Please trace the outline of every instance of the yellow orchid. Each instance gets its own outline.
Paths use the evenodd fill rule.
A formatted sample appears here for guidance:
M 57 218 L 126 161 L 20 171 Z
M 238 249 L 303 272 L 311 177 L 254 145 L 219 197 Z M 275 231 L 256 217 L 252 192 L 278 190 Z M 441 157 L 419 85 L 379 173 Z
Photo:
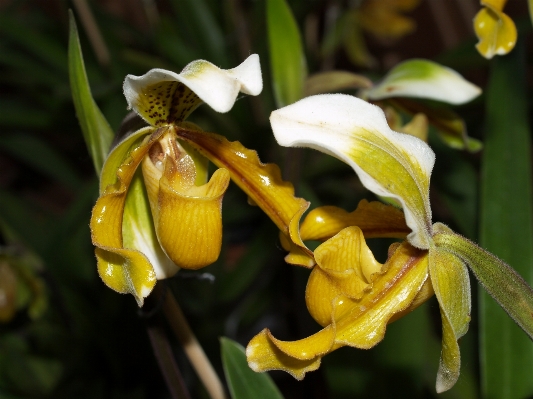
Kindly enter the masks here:
M 207 182 L 207 160 L 179 138 L 178 131 L 184 131 L 194 135 L 208 134 L 185 120 L 203 101 L 216 111 L 225 112 L 230 110 L 240 92 L 257 96 L 262 90 L 262 81 L 258 55 L 252 55 L 235 69 L 223 70 L 206 61 L 201 60 L 192 62 L 179 74 L 155 68 L 139 78 L 128 74 L 124 83 L 124 93 L 129 106 L 151 126 L 140 129 L 123 139 L 110 153 L 102 169 L 100 181 L 100 196 L 94 207 L 90 224 L 98 265 L 98 271 L 105 284 L 120 293 L 133 293 L 140 307 L 156 281 L 174 275 L 180 268 L 197 269 L 213 263 L 219 255 L 222 235 L 221 216 L 221 201 L 230 179 L 229 171 L 221 167 Z
M 383 340 L 387 324 L 404 315 L 435 294 L 440 306 L 442 322 L 442 350 L 436 385 L 437 392 L 446 391 L 454 385 L 460 374 L 460 355 L 458 339 L 467 332 L 470 319 L 471 296 L 467 264 L 483 285 L 526 332 L 533 338 L 533 292 L 509 266 L 439 223 L 433 224 L 429 199 L 429 179 L 436 158 L 429 146 L 417 137 L 391 131 L 381 109 L 357 98 L 345 95 L 321 95 L 310 97 L 273 112 L 270 119 L 276 140 L 283 146 L 303 146 L 316 149 L 336 157 L 350 165 L 367 188 L 380 196 L 393 198 L 402 205 L 406 226 L 391 207 L 382 204 L 362 202 L 356 211 L 349 213 L 333 207 L 323 207 L 311 212 L 301 225 L 299 238 L 326 240 L 314 252 L 315 265 L 310 276 L 306 292 L 306 303 L 311 314 L 323 329 L 310 337 L 292 342 L 279 341 L 266 329 L 252 339 L 246 349 L 249 366 L 256 371 L 276 369 L 285 370 L 300 380 L 309 371 L 317 369 L 324 355 L 342 346 L 369 348 Z M 365 232 L 368 237 L 378 236 L 408 237 L 403 243 L 391 246 L 388 259 L 384 265 L 377 263 L 362 237 Z
M 476 15 L 474 19 L 474 28 L 479 41 L 476 46 L 477 49 L 482 56 L 489 59 L 496 55 L 504 55 L 510 52 L 514 48 L 517 38 L 517 32 L 516 27 L 512 19 L 503 12 L 503 9 L 508 0 L 483 0 L 480 2 L 483 7 Z

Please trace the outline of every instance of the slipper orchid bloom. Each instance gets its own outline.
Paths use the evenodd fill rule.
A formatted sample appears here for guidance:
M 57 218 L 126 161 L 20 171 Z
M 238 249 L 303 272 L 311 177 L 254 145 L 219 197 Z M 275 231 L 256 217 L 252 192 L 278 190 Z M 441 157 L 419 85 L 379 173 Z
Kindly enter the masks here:
M 140 307 L 158 280 L 173 276 L 180 268 L 197 269 L 213 263 L 220 253 L 222 231 L 221 220 L 221 201 L 230 180 L 230 171 L 221 167 L 207 180 L 207 160 L 178 136 L 180 131 L 196 137 L 211 136 L 185 120 L 200 104 L 205 103 L 218 112 L 226 112 L 231 109 L 239 93 L 258 95 L 263 88 L 258 55 L 252 55 L 235 69 L 223 70 L 208 62 L 201 60 L 190 63 L 180 74 L 160 69 L 154 69 L 140 77 L 128 75 L 124 83 L 124 93 L 129 105 L 149 126 L 140 129 L 123 139 L 110 153 L 103 167 L 100 179 L 100 196 L 93 209 L 90 227 L 98 264 L 98 272 L 105 284 L 118 292 L 133 294 Z
M 476 15 L 474 19 L 474 29 L 479 41 L 475 47 L 484 58 L 490 59 L 495 55 L 504 55 L 510 52 L 515 46 L 517 39 L 517 32 L 516 27 L 512 19 L 503 12 L 503 9 L 508 0 L 482 0 L 480 5 L 484 6 Z
M 415 137 L 390 130 L 381 109 L 358 98 L 340 94 L 312 96 L 273 112 L 270 119 L 275 137 L 280 145 L 313 148 L 338 158 L 352 167 L 365 187 L 381 197 L 394 198 L 403 208 L 407 232 L 389 207 L 381 205 L 384 216 L 379 216 L 378 206 L 363 201 L 355 212 L 342 216 L 337 208 L 319 207 L 316 215 L 309 214 L 300 229 L 301 239 L 327 239 L 314 252 L 316 264 L 311 273 L 306 290 L 306 302 L 311 315 L 324 329 L 309 337 L 295 342 L 278 341 L 266 328 L 251 340 L 246 351 L 249 366 L 256 371 L 278 369 L 290 372 L 296 379 L 302 379 L 306 372 L 318 369 L 322 356 L 342 346 L 369 349 L 383 339 L 387 324 L 407 313 L 435 294 L 440 307 L 442 322 L 442 350 L 436 385 L 437 392 L 446 391 L 454 385 L 460 374 L 460 355 L 458 339 L 467 332 L 470 319 L 471 297 L 467 264 L 486 289 L 527 333 L 533 338 L 533 291 L 508 265 L 440 223 L 433 224 L 429 198 L 430 175 L 435 161 L 434 153 L 426 143 Z M 362 231 L 369 230 L 375 236 L 387 236 L 384 223 L 378 229 L 368 220 L 373 217 L 391 222 L 391 236 L 407 235 L 407 241 L 390 247 L 388 260 L 383 266 L 377 262 L 366 245 Z

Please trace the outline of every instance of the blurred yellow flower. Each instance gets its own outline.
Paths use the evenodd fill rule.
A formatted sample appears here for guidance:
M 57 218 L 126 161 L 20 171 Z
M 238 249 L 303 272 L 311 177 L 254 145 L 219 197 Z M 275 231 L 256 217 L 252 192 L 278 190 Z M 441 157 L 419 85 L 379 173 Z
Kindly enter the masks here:
M 517 31 L 514 23 L 510 17 L 503 13 L 503 9 L 508 0 L 483 0 L 480 2 L 483 7 L 477 14 L 474 19 L 474 28 L 479 41 L 476 46 L 477 49 L 482 56 L 489 59 L 496 55 L 504 55 L 511 51 L 514 47 L 517 39 Z

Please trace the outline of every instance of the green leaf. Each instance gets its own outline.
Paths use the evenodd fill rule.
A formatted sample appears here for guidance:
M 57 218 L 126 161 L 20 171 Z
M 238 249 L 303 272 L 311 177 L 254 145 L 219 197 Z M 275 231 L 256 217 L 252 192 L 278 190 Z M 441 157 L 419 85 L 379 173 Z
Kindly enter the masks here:
M 298 26 L 290 9 L 285 0 L 267 0 L 267 22 L 271 68 L 273 87 L 276 103 L 278 108 L 288 105 L 297 101 L 303 97 L 304 91 L 304 84 L 307 74 L 306 61 Z
M 533 236 L 531 155 L 530 129 L 528 125 L 525 62 L 523 43 L 519 42 L 516 49 L 506 56 L 493 58 L 487 96 L 485 150 L 482 158 L 480 236 L 481 245 L 511 265 L 530 285 L 533 281 Z M 492 398 L 522 398 L 533 394 L 533 380 L 530 375 L 533 368 L 533 344 L 488 295 L 481 293 L 480 298 L 481 371 L 483 391 Z
M 258 399 L 283 399 L 282 395 L 270 377 L 267 373 L 256 373 L 250 369 L 247 362 L 244 348 L 241 345 L 230 339 L 223 337 L 221 339 L 221 349 L 223 365 L 226 378 L 228 384 L 232 399 L 247 399 L 251 398 Z
M 69 76 L 74 104 L 88 150 L 92 158 L 97 174 L 99 174 L 109 151 L 114 135 L 110 126 L 93 99 L 86 73 L 76 25 L 72 12 L 69 13 L 70 23 L 69 46 L 68 56 Z

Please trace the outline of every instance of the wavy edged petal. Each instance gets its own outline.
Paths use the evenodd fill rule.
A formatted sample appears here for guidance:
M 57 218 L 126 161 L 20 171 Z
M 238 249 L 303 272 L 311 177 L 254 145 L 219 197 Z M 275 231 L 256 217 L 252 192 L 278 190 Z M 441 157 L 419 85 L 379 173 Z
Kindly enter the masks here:
M 175 135 L 175 129 L 171 128 L 168 133 L 153 147 L 143 162 L 142 169 L 159 242 L 169 258 L 179 267 L 189 269 L 199 269 L 216 261 L 220 253 L 222 241 L 222 220 L 221 209 L 223 196 L 228 186 L 230 178 L 228 171 L 224 169 L 218 169 L 207 183 L 196 187 L 196 167 L 194 161 L 177 141 Z
M 274 164 L 262 164 L 255 151 L 247 149 L 238 142 L 230 142 L 222 136 L 216 134 L 178 127 L 176 131 L 178 137 L 188 143 L 217 166 L 228 170 L 232 179 L 251 199 L 258 206 L 265 212 L 287 238 L 294 244 L 298 251 L 297 261 L 304 266 L 311 267 L 314 263 L 312 251 L 308 250 L 299 237 L 298 226 L 300 217 L 310 204 L 303 199 L 294 196 L 294 188 L 291 183 L 283 180 L 278 166 Z
M 412 97 L 436 100 L 446 102 L 452 104 L 462 104 L 470 101 L 481 94 L 481 89 L 477 86 L 467 81 L 457 72 L 449 68 L 428 60 L 420 59 L 412 59 L 399 64 L 392 69 L 388 73 L 379 84 L 366 91 L 365 94 L 369 99 L 378 100 L 393 97 Z
M 434 154 L 427 144 L 414 137 L 392 131 L 388 126 L 384 115 L 381 109 L 355 97 L 339 94 L 313 96 L 273 112 L 270 118 L 275 137 L 281 146 L 306 146 L 332 155 L 347 163 L 355 170 L 365 187 L 379 195 L 398 199 L 403 205 L 407 224 L 412 230 L 408 237 L 409 241 L 416 247 L 427 249 L 431 240 L 431 211 L 429 201 L 429 181 L 435 158 Z
M 324 206 L 316 208 L 310 211 L 304 219 L 300 227 L 300 233 L 302 240 L 318 240 L 323 241 L 333 236 L 345 228 L 351 226 L 358 226 L 362 231 L 366 238 L 386 237 L 397 238 L 404 238 L 409 234 L 410 230 L 406 224 L 404 215 L 401 210 L 390 205 L 387 205 L 377 201 L 368 202 L 367 200 L 361 200 L 354 211 L 348 212 L 340 208 L 333 206 Z
M 496 55 L 505 55 L 513 49 L 517 40 L 517 32 L 516 27 L 511 18 L 501 11 L 503 6 L 499 4 L 491 4 L 495 2 L 486 1 L 481 3 L 486 6 L 477 13 L 474 19 L 474 29 L 479 41 L 476 45 L 477 49 L 482 56 L 489 59 Z
M 335 309 L 336 328 L 336 338 L 334 347 L 346 345 L 363 349 L 367 349 L 373 347 L 383 339 L 387 325 L 394 315 L 407 309 L 417 297 L 428 277 L 428 261 L 427 252 L 419 250 L 404 241 L 395 251 L 385 264 L 386 270 L 383 274 L 376 275 L 368 292 L 359 300 L 347 299 L 342 305 L 342 318 L 337 316 L 339 310 Z
M 370 287 L 374 274 L 381 272 L 383 265 L 376 261 L 372 253 L 366 244 L 360 228 L 354 226 L 344 229 L 336 235 L 319 246 L 315 251 L 316 266 L 311 273 L 306 289 L 306 304 L 311 315 L 320 325 L 325 326 L 332 322 L 334 308 L 339 313 L 341 304 L 349 298 L 356 299 L 361 299 L 366 289 Z
M 151 291 L 156 281 L 156 276 L 152 265 L 145 255 L 136 249 L 124 248 L 122 231 L 123 227 L 123 217 L 128 189 L 138 166 L 153 144 L 167 129 L 143 130 L 142 135 L 152 132 L 148 140 L 138 141 L 143 139 L 141 134 L 134 136 L 114 150 L 104 165 L 102 172 L 101 187 L 105 187 L 93 209 L 90 225 L 93 245 L 97 247 L 95 251 L 97 259 L 99 275 L 107 286 L 121 293 L 131 293 L 136 299 L 139 305 L 142 306 L 143 300 Z
M 429 250 L 429 266 L 431 281 L 441 309 L 441 315 L 443 327 L 442 349 L 436 387 L 438 393 L 448 390 L 456 383 L 460 373 L 460 352 L 457 340 L 467 332 L 470 319 L 471 305 L 471 297 L 469 277 L 466 267 L 459 257 L 436 247 Z
M 280 341 L 273 337 L 269 330 L 265 329 L 255 336 L 249 343 L 246 349 L 246 353 L 249 366 L 256 372 L 261 372 L 271 370 L 282 370 L 289 373 L 298 380 L 302 380 L 307 372 L 316 370 L 320 365 L 321 357 L 331 349 L 334 339 L 335 334 L 333 326 L 328 326 L 319 332 L 307 338 L 301 340 L 289 342 L 285 341 Z
M 204 102 L 218 112 L 228 112 L 232 107 L 240 92 L 257 96 L 262 90 L 262 80 L 258 54 L 253 54 L 237 67 L 229 70 L 220 69 L 208 61 L 200 60 L 194 61 L 187 65 L 180 74 L 161 69 L 153 69 L 141 77 L 128 75 L 124 81 L 123 90 L 129 106 L 149 123 L 154 126 L 158 126 L 182 121 L 199 105 Z

